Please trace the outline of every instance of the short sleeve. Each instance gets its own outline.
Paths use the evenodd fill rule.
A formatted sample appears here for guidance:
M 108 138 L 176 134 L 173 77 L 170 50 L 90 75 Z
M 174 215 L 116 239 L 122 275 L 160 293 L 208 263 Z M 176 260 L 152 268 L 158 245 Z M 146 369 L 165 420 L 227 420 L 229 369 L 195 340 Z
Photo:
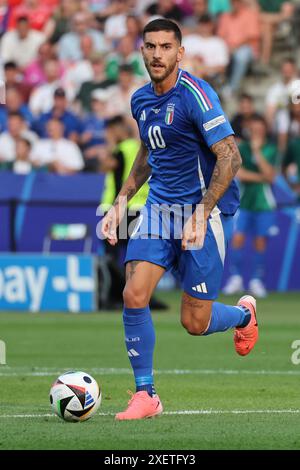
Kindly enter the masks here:
M 197 82 L 190 78 L 184 83 L 191 93 L 189 97 L 188 104 L 190 114 L 193 124 L 197 127 L 208 147 L 210 147 L 219 141 L 231 135 L 235 134 L 226 115 L 223 110 L 218 96 L 216 93 L 208 83 L 202 80 Z
M 131 98 L 131 102 L 130 103 L 131 107 L 131 111 L 132 117 L 136 120 L 137 120 L 136 117 L 136 107 L 134 98 L 134 94 Z

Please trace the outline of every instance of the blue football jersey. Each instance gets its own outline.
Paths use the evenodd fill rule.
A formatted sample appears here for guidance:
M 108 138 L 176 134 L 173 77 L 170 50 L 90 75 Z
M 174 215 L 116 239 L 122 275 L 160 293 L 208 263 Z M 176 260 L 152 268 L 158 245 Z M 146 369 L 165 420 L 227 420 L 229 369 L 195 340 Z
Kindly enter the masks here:
M 210 149 L 213 144 L 234 133 L 230 124 L 221 106 L 218 96 L 208 83 L 180 69 L 175 86 L 165 94 L 156 96 L 152 83 L 148 83 L 133 94 L 131 101 L 132 114 L 138 125 L 141 139 L 149 151 L 148 163 L 152 170 L 149 182 L 150 189 L 147 202 L 153 204 L 196 204 L 200 202 L 209 185 L 215 164 L 216 158 Z M 239 204 L 239 197 L 237 185 L 233 180 L 230 186 L 218 203 L 219 208 L 223 214 L 235 214 Z

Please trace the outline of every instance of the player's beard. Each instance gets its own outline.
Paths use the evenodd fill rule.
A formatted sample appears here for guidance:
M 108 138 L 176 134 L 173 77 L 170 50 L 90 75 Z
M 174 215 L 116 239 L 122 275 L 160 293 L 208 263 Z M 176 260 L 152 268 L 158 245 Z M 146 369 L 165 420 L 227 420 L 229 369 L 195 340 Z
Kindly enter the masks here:
M 169 65 L 164 69 L 161 69 L 165 71 L 164 72 L 162 75 L 158 76 L 153 75 L 151 72 L 151 64 L 146 62 L 145 63 L 147 70 L 152 81 L 156 83 L 160 83 L 165 80 L 168 76 L 172 74 L 175 69 L 177 65 L 177 61 L 175 61 L 175 62 Z

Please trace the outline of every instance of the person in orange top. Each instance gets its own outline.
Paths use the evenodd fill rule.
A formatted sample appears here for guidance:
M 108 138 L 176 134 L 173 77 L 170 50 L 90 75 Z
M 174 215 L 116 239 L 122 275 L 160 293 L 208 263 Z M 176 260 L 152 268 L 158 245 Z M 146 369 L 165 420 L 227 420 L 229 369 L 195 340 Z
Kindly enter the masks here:
M 259 47 L 261 34 L 260 27 L 260 21 L 259 12 L 255 9 L 248 6 L 244 0 L 232 0 L 232 11 L 221 15 L 218 27 L 218 35 L 225 40 L 231 53 L 231 71 L 229 81 L 229 87 L 231 92 L 235 92 L 239 89 L 241 81 L 245 75 L 250 64 L 252 62 L 259 57 Z

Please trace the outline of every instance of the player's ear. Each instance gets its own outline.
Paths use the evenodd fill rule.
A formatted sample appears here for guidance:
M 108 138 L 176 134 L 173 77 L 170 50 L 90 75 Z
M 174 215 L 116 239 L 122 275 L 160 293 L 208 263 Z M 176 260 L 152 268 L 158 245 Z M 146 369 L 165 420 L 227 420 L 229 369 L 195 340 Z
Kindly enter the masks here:
M 180 62 L 183 58 L 185 52 L 185 48 L 182 46 L 180 46 L 177 53 L 177 62 Z

